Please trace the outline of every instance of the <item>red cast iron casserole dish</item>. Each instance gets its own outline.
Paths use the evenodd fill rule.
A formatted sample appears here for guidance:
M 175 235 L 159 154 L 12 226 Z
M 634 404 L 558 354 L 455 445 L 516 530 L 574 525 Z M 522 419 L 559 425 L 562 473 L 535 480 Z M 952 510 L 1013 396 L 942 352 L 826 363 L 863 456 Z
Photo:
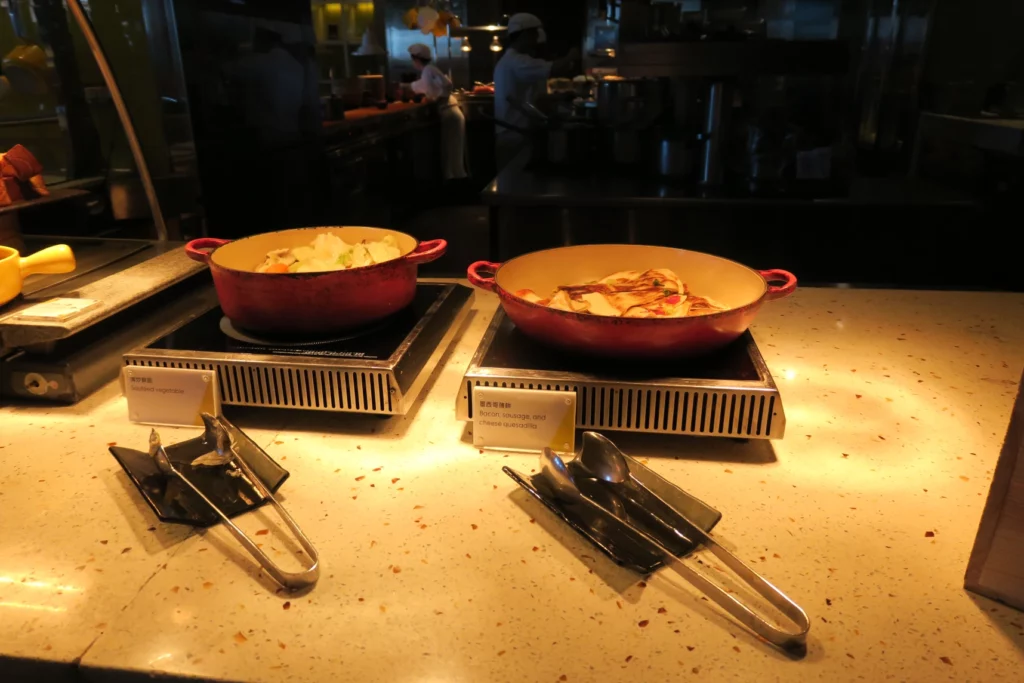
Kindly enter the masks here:
M 418 265 L 435 260 L 445 253 L 447 244 L 443 239 L 420 242 L 408 234 L 380 228 L 335 226 L 293 229 L 259 234 L 233 241 L 200 237 L 185 246 L 188 257 L 209 265 L 220 304 L 225 315 L 237 326 L 249 330 L 280 335 L 324 335 L 353 329 L 381 320 L 408 306 L 415 296 Z M 259 273 L 255 271 L 271 250 L 310 245 L 317 235 L 330 232 L 348 243 L 380 240 L 389 234 L 395 238 L 402 254 L 399 258 L 374 265 L 343 270 L 309 273 Z
M 702 355 L 726 345 L 747 331 L 764 302 L 787 296 L 796 290 L 797 278 L 785 270 L 757 271 L 730 260 L 704 253 L 673 248 L 637 245 L 584 245 L 546 250 L 523 255 L 501 264 L 479 261 L 468 267 L 468 278 L 475 286 L 496 293 L 506 314 L 524 334 L 542 343 L 567 351 L 593 356 L 628 359 L 667 359 Z M 532 290 L 541 297 L 548 297 L 557 287 L 593 281 L 622 270 L 644 271 L 653 268 L 672 269 L 695 295 L 704 296 L 726 306 L 726 310 L 712 314 L 679 318 L 625 318 L 564 311 L 529 302 L 514 293 L 524 289 Z

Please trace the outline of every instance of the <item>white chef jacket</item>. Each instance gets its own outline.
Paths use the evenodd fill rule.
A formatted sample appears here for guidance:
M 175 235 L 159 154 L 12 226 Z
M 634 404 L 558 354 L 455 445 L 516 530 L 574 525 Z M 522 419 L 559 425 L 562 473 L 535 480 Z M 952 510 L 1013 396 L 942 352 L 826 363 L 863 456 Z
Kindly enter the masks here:
M 452 105 L 457 104 L 451 96 L 453 87 L 451 81 L 439 68 L 432 64 L 427 64 L 421 73 L 420 78 L 410 85 L 413 92 L 423 94 L 431 99 Z
M 423 94 L 440 103 L 440 120 L 442 173 L 445 179 L 458 179 L 467 177 L 465 161 L 465 119 L 452 94 L 453 85 L 451 81 L 439 68 L 429 63 L 423 70 L 419 79 L 412 83 L 411 87 L 414 92 Z
M 513 48 L 508 48 L 496 64 L 494 72 L 495 104 L 495 118 L 521 128 L 529 128 L 530 121 L 526 114 L 508 103 L 509 98 L 522 103 L 533 103 L 542 93 L 546 92 L 547 83 L 552 67 L 552 63 L 520 52 Z M 497 135 L 516 134 L 509 130 L 499 126 L 496 131 Z

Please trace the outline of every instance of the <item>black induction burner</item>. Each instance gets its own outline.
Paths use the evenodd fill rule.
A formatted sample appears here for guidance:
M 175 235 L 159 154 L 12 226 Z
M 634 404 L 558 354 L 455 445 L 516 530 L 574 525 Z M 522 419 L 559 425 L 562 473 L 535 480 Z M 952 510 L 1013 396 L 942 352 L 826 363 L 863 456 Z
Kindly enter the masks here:
M 759 379 L 758 370 L 748 350 L 751 339 L 749 333 L 721 350 L 693 359 L 657 360 L 648 361 L 638 360 L 629 361 L 594 358 L 566 352 L 543 345 L 527 337 L 506 316 L 501 316 L 479 364 L 486 367 L 513 370 L 543 371 L 565 373 L 596 373 L 607 379 L 625 380 L 655 379 L 661 377 L 682 377 L 694 379 L 755 381 Z
M 217 306 L 201 311 L 171 332 L 125 355 L 125 364 L 136 366 L 216 370 L 222 404 L 372 413 L 389 415 L 406 413 L 452 341 L 470 307 L 473 292 L 465 286 L 453 284 L 418 284 L 414 300 L 406 309 L 368 327 L 325 338 L 275 338 L 234 327 Z
M 697 358 L 649 361 L 607 360 L 564 352 L 540 344 L 522 334 L 500 309 L 484 336 L 466 372 L 457 406 L 460 419 L 473 420 L 475 387 L 494 387 L 524 390 L 574 392 L 577 397 L 576 427 L 580 428 L 747 438 L 782 438 L 786 421 L 779 392 L 753 337 L 749 331 L 723 349 Z
M 210 310 L 149 345 L 149 349 L 183 350 L 196 352 L 268 354 L 282 356 L 297 356 L 375 360 L 387 359 L 394 355 L 421 321 L 425 319 L 443 295 L 447 294 L 456 286 L 439 284 L 419 284 L 411 305 L 385 320 L 365 327 L 325 337 L 300 336 L 292 338 L 248 331 L 235 326 L 224 315 L 219 306 Z

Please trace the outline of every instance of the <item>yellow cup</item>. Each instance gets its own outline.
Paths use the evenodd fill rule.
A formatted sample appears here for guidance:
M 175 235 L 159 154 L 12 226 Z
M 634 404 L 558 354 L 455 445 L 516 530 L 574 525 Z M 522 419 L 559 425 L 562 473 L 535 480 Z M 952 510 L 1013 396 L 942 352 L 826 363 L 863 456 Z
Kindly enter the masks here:
M 27 257 L 20 257 L 19 252 L 12 248 L 0 246 L 0 306 L 15 298 L 21 291 L 24 279 L 29 276 L 39 274 L 56 274 L 72 272 L 76 267 L 75 257 L 68 245 L 55 245 L 35 253 Z

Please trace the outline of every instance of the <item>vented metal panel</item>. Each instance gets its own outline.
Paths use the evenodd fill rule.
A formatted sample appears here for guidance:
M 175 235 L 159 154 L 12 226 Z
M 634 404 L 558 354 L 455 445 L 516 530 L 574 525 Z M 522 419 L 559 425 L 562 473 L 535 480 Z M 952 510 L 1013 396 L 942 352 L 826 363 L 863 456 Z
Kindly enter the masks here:
M 472 420 L 472 394 L 474 386 L 501 387 L 575 392 L 577 396 L 576 426 L 581 429 L 594 429 L 751 438 L 780 438 L 785 418 L 780 419 L 781 404 L 774 393 L 738 391 L 734 389 L 713 391 L 633 388 L 620 386 L 587 384 L 579 385 L 481 380 L 466 380 L 467 417 Z
M 379 355 L 368 356 L 364 353 L 345 354 L 343 349 L 321 354 L 316 349 L 304 354 L 275 353 L 274 349 L 245 347 L 234 350 L 223 350 L 218 346 L 197 351 L 179 347 L 173 339 L 169 345 L 158 339 L 124 354 L 125 365 L 133 366 L 216 370 L 222 405 L 233 405 L 393 415 L 405 414 L 415 402 L 453 341 L 472 305 L 472 291 L 465 286 L 454 284 L 421 284 L 417 294 L 429 297 L 429 307 L 418 313 L 414 326 L 399 343 L 392 339 L 379 348 L 369 349 Z M 211 299 L 209 308 L 180 322 L 177 329 L 193 324 L 197 316 L 208 316 L 216 301 Z M 219 329 L 202 328 L 194 332 L 221 334 Z
M 457 402 L 457 416 L 464 420 L 473 420 L 473 391 L 477 386 L 573 392 L 577 395 L 576 427 L 582 429 L 634 431 L 639 432 L 741 438 L 783 438 L 786 422 L 780 394 L 752 336 L 748 332 L 728 350 L 729 360 L 701 359 L 699 369 L 707 379 L 646 374 L 623 367 L 609 368 L 617 377 L 601 372 L 608 364 L 594 363 L 594 371 L 582 371 L 588 364 L 576 362 L 577 371 L 561 371 L 551 358 L 509 353 L 509 345 L 524 349 L 512 334 L 513 327 L 499 310 L 484 336 L 467 370 Z M 484 361 L 489 358 L 502 359 L 490 365 Z M 492 345 L 500 351 L 490 355 Z
M 222 404 L 369 413 L 396 414 L 400 412 L 397 402 L 397 390 L 389 373 L 358 370 L 342 370 L 294 366 L 253 365 L 238 363 L 208 363 L 150 358 L 126 357 L 126 365 L 137 366 L 217 370 Z

